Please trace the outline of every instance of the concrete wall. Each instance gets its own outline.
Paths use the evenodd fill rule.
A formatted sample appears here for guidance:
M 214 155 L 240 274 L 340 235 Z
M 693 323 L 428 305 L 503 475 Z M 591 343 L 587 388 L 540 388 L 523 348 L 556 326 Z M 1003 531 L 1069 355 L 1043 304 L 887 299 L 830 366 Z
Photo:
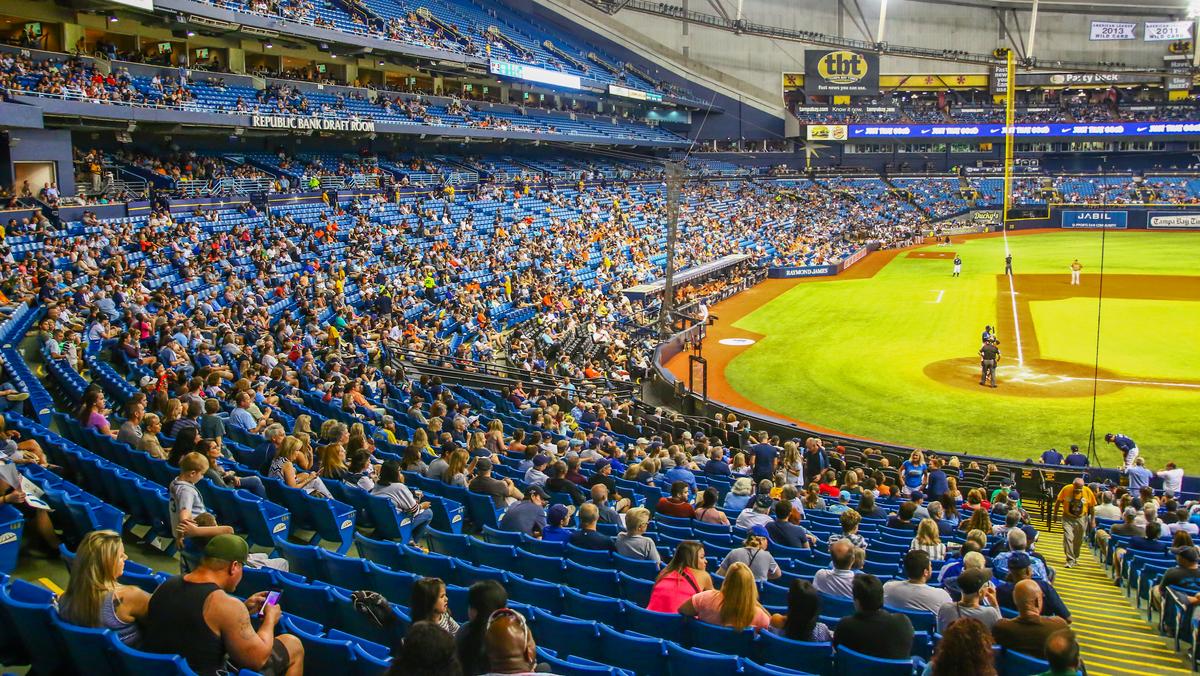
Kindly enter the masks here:
M 62 130 L 28 129 L 12 129 L 9 133 L 9 144 L 6 170 L 9 176 L 16 175 L 12 165 L 18 162 L 55 162 L 60 194 L 75 195 L 75 183 L 70 131 Z

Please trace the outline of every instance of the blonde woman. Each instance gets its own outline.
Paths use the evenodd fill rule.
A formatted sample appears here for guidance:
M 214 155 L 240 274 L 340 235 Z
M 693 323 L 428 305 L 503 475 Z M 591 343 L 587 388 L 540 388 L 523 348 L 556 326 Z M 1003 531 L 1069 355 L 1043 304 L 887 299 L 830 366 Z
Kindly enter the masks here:
M 782 456 L 780 467 L 785 482 L 792 485 L 803 486 L 803 460 L 797 443 L 793 441 L 788 441 L 784 443 Z
M 288 487 L 301 489 L 308 493 L 328 498 L 332 497 L 322 480 L 313 472 L 299 472 L 296 468 L 303 453 L 303 443 L 296 436 L 286 436 L 280 445 L 276 457 L 272 460 L 268 472 L 268 476 L 282 480 Z
M 502 420 L 497 418 L 489 422 L 485 440 L 485 446 L 490 453 L 497 455 L 503 452 L 505 448 L 504 435 L 504 428 Z
M 921 521 L 918 527 L 917 534 L 910 544 L 910 550 L 921 550 L 928 554 L 931 560 L 939 561 L 945 559 L 946 545 L 941 541 L 937 524 L 934 520 L 927 518 Z
M 446 468 L 441 477 L 442 482 L 456 487 L 467 488 L 467 468 L 470 457 L 466 451 L 462 449 L 457 449 L 451 453 Z
M 302 414 L 297 416 L 293 427 L 293 435 L 297 435 L 301 433 L 307 434 L 311 437 L 313 433 L 311 416 L 307 414 Z
M 319 473 L 321 477 L 339 481 L 343 481 L 350 476 L 346 460 L 345 446 L 341 443 L 333 442 L 319 449 L 321 463 Z
M 683 615 L 716 625 L 730 627 L 737 631 L 752 627 L 758 629 L 767 629 L 770 625 L 770 616 L 758 601 L 758 590 L 753 573 L 746 564 L 739 562 L 730 566 L 720 589 L 702 591 L 694 595 L 679 607 L 678 612 Z
M 85 627 L 100 627 L 113 630 L 123 644 L 136 647 L 140 641 L 140 633 L 136 622 L 147 615 L 150 594 L 139 588 L 119 584 L 117 580 L 123 573 L 127 558 L 120 535 L 110 529 L 89 532 L 82 540 L 71 567 L 71 576 L 66 590 L 59 599 L 59 615 L 68 622 Z
M 165 460 L 168 456 L 167 452 L 161 445 L 158 436 L 162 429 L 162 425 L 158 415 L 150 413 L 143 416 L 143 422 L 145 427 L 143 435 L 138 441 L 137 446 L 138 450 L 144 451 L 154 458 L 161 460 Z
M 296 456 L 293 460 L 297 466 L 306 471 L 311 470 L 313 467 L 315 456 L 315 452 L 311 442 L 312 437 L 309 433 L 299 432 L 292 435 L 300 441 L 302 445 L 302 452 Z
M 920 449 L 916 449 L 897 471 L 898 481 L 902 489 L 903 495 L 906 496 L 913 491 L 921 488 L 925 479 L 927 467 L 923 453 Z

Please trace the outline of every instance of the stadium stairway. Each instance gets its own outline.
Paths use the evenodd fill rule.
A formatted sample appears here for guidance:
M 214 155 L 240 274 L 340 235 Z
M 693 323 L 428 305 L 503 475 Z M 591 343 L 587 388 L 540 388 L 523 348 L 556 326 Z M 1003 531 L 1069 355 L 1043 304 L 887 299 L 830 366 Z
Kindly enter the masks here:
M 1072 629 L 1076 632 L 1089 676 L 1116 676 L 1153 674 L 1174 675 L 1194 674 L 1186 666 L 1183 655 L 1175 652 L 1172 642 L 1160 634 L 1147 618 L 1145 608 L 1137 609 L 1121 588 L 1115 585 L 1095 553 L 1085 545 L 1075 567 L 1067 568 L 1062 542 L 1063 532 L 1060 524 L 1043 521 L 1031 512 L 1031 520 L 1040 533 L 1037 550 L 1056 571 L 1054 586 L 1073 616 Z

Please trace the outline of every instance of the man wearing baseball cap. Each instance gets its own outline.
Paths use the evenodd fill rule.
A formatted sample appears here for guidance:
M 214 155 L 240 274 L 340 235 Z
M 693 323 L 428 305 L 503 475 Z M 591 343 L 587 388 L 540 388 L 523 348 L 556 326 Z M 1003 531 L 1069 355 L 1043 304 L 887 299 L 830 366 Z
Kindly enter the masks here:
M 541 486 L 535 485 L 528 487 L 523 500 L 509 507 L 500 521 L 499 526 L 501 530 L 520 532 L 536 537 L 541 535 L 547 524 L 545 507 L 549 500 L 549 496 Z
M 275 636 L 275 628 L 281 616 L 279 604 L 266 604 L 267 592 L 259 592 L 242 601 L 231 595 L 240 582 L 249 551 L 246 542 L 236 535 L 223 534 L 212 538 L 206 546 L 199 566 L 185 576 L 172 578 L 160 585 L 151 598 L 143 626 L 145 630 L 142 649 L 149 652 L 181 655 L 200 676 L 213 676 L 222 672 L 249 669 L 267 676 L 296 676 L 303 673 L 304 651 L 301 641 L 290 635 Z M 250 616 L 261 611 L 262 620 L 257 632 L 251 625 Z
M 731 565 L 740 562 L 746 564 L 752 571 L 757 582 L 761 582 L 781 577 L 781 570 L 772 554 L 766 551 L 769 545 L 769 536 L 765 526 L 755 525 L 750 529 L 743 546 L 730 552 L 722 562 L 718 570 L 719 575 L 724 576 Z

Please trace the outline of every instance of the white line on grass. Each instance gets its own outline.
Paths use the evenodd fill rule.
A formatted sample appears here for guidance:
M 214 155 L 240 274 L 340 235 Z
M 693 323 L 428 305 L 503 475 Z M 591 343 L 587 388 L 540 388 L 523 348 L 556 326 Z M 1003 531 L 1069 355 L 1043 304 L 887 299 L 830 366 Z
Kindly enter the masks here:
M 1012 274 L 1007 274 L 1010 290 L 1010 297 L 1013 316 L 1018 366 L 1023 367 L 1023 351 L 1021 339 L 1019 320 L 1015 295 L 1016 295 Z M 1006 257 L 1010 255 L 1010 251 L 1007 236 L 1007 227 L 1002 223 L 1002 231 L 1004 242 Z
M 1159 386 L 1164 387 L 1174 387 L 1200 389 L 1200 384 L 1192 383 L 1175 383 L 1154 381 L 1140 380 L 1114 379 L 1098 378 L 1097 381 L 1104 382 L 1122 384 Z M 1076 377 L 1064 376 L 1058 376 L 1064 380 L 1078 380 L 1089 381 L 1094 380 L 1091 378 Z
M 931 292 L 936 291 L 938 294 L 935 300 L 927 301 L 929 303 L 936 304 L 941 302 L 944 294 L 944 290 L 930 290 Z

